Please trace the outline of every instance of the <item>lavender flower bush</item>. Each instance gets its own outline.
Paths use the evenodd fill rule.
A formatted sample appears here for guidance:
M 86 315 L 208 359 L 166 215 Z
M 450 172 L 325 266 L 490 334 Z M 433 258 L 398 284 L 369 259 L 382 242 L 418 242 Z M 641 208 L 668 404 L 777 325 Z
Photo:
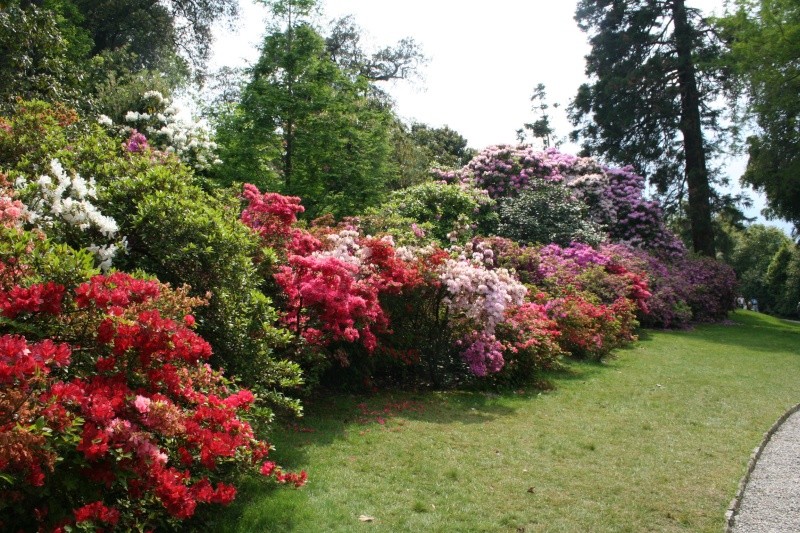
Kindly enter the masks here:
M 644 198 L 644 178 L 634 173 L 632 167 L 618 168 L 601 166 L 596 160 L 563 154 L 554 149 L 539 151 L 525 145 L 514 147 L 502 145 L 487 148 L 460 170 L 436 174 L 439 178 L 449 182 L 469 183 L 488 192 L 490 196 L 501 203 L 507 199 L 517 197 L 525 191 L 534 190 L 542 183 L 551 182 L 561 184 L 571 191 L 573 196 L 588 205 L 588 222 L 604 227 L 612 241 L 627 243 L 635 247 L 650 250 L 660 255 L 676 258 L 685 254 L 685 248 L 679 239 L 665 227 L 659 203 Z

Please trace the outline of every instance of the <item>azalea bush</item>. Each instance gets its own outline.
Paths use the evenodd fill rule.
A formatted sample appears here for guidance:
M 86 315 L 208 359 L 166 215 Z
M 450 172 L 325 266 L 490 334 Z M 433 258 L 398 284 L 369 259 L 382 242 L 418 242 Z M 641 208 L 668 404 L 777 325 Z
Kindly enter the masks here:
M 609 356 L 613 350 L 627 344 L 636 339 L 634 330 L 638 325 L 635 316 L 635 308 L 629 300 L 621 298 L 610 304 L 595 303 L 590 297 L 578 293 L 549 299 L 545 305 L 549 315 L 556 323 L 560 333 L 559 342 L 562 348 L 574 357 L 600 360 Z
M 542 304 L 528 302 L 512 307 L 506 311 L 505 320 L 497 326 L 496 337 L 502 345 L 505 365 L 495 378 L 498 383 L 505 384 L 522 385 L 531 383 L 542 371 L 560 368 L 562 359 L 567 353 L 561 347 L 559 340 L 562 335 L 557 322 L 549 317 L 547 308 Z
M 229 503 L 236 495 L 234 483 L 241 472 L 250 470 L 274 477 L 277 481 L 302 485 L 306 475 L 286 473 L 267 459 L 270 445 L 257 437 L 248 419 L 258 416 L 252 392 L 239 388 L 207 364 L 212 347 L 194 331 L 193 308 L 205 302 L 189 296 L 186 288 L 175 290 L 155 280 L 138 278 L 124 273 L 91 276 L 91 255 L 51 243 L 40 233 L 30 233 L 11 221 L 3 227 L 0 249 L 0 437 L 0 527 L 10 530 L 58 529 L 73 526 L 88 529 L 147 529 L 175 527 L 205 505 Z
M 295 354 L 306 361 L 306 370 L 313 374 L 321 370 L 312 366 L 323 362 L 349 366 L 351 355 L 359 353 L 352 345 L 357 344 L 370 355 L 378 345 L 377 334 L 388 331 L 389 320 L 380 302 L 380 296 L 399 293 L 421 282 L 415 263 L 399 256 L 391 237 L 374 238 L 363 235 L 355 226 L 345 225 L 338 227 L 319 225 L 310 231 L 296 227 L 297 215 L 303 211 L 298 198 L 260 192 L 252 185 L 246 184 L 243 193 L 242 221 L 259 234 L 263 244 L 272 246 L 283 262 L 276 266 L 273 276 L 279 290 L 275 297 L 281 302 L 280 321 L 293 334 Z M 322 359 L 305 357 L 310 354 L 323 355 Z

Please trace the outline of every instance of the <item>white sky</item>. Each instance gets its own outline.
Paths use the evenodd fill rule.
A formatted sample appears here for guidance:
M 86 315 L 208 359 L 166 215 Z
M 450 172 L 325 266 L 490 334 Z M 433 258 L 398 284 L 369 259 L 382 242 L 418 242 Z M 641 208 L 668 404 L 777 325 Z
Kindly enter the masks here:
M 573 21 L 576 0 L 494 0 L 490 2 L 466 2 L 462 0 L 407 0 L 390 2 L 378 0 L 322 0 L 322 22 L 351 14 L 363 31 L 362 41 L 368 46 L 380 47 L 393 44 L 405 37 L 411 37 L 419 44 L 429 61 L 423 68 L 419 80 L 394 82 L 385 87 L 395 100 L 397 113 L 405 120 L 425 123 L 434 127 L 448 126 L 467 138 L 471 147 L 481 149 L 489 145 L 516 142 L 516 130 L 532 120 L 530 97 L 537 83 L 545 84 L 550 104 L 560 104 L 559 110 L 549 110 L 558 135 L 565 136 L 571 128 L 564 111 L 580 84 L 584 82 L 584 57 L 589 51 L 586 37 Z M 256 61 L 268 18 L 266 8 L 249 0 L 241 0 L 242 16 L 236 31 L 218 31 L 211 67 L 248 65 Z M 688 6 L 722 14 L 723 0 L 691 0 Z M 744 166 L 744 159 L 740 157 L 722 161 L 736 184 Z M 577 148 L 566 143 L 561 150 L 575 153 Z M 755 216 L 763 204 L 762 200 L 757 208 L 747 213 Z

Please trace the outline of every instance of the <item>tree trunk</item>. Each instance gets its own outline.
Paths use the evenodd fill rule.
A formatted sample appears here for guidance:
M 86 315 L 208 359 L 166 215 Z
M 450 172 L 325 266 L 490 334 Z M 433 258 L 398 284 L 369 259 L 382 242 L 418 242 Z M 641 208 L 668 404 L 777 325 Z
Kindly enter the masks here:
M 715 257 L 714 237 L 712 228 L 710 199 L 711 195 L 700 116 L 700 100 L 692 55 L 693 35 L 689 24 L 684 0 L 673 0 L 673 18 L 675 26 L 674 36 L 678 61 L 678 74 L 681 97 L 681 112 L 680 129 L 683 135 L 685 164 L 685 172 L 688 188 L 688 213 L 691 229 L 691 235 L 694 251 L 702 255 Z
M 284 151 L 283 171 L 284 183 L 287 193 L 290 189 L 292 180 L 293 166 L 294 131 L 294 121 L 290 118 L 287 122 L 286 127 L 286 131 L 284 134 L 284 145 L 285 153 Z

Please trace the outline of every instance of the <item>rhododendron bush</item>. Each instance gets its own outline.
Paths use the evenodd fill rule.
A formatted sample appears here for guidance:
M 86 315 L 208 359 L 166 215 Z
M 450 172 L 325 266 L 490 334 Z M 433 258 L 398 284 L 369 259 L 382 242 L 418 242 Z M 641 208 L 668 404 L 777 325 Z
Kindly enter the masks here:
M 306 474 L 285 473 L 267 460 L 269 444 L 257 438 L 247 418 L 255 397 L 248 391 L 234 386 L 205 362 L 211 354 L 211 346 L 193 331 L 194 319 L 190 312 L 201 302 L 154 280 L 139 279 L 126 274 L 98 275 L 72 289 L 50 281 L 29 283 L 38 276 L 23 259 L 0 262 L 3 275 L 0 295 L 0 528 L 10 530 L 47 529 L 77 524 L 94 528 L 149 529 L 177 523 L 194 515 L 200 505 L 229 503 L 235 496 L 234 476 L 246 468 L 274 477 L 277 481 L 302 485 Z
M 448 181 L 469 183 L 480 189 L 486 189 L 491 197 L 502 203 L 504 198 L 512 198 L 545 182 L 561 184 L 587 205 L 590 222 L 603 227 L 614 242 L 621 242 L 669 256 L 681 256 L 686 250 L 678 238 L 665 227 L 659 203 L 644 199 L 644 178 L 634 173 L 631 167 L 620 168 L 606 167 L 591 158 L 580 158 L 550 149 L 540 152 L 525 144 L 517 147 L 502 145 L 489 147 L 480 153 L 459 171 L 440 172 L 439 177 Z

